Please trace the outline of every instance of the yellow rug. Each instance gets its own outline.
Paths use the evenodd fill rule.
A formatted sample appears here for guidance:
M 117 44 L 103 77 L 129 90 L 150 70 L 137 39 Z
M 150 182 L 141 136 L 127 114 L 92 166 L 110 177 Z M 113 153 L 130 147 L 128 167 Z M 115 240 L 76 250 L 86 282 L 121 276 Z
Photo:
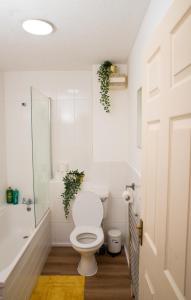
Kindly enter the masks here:
M 84 293 L 85 277 L 81 276 L 67 276 L 54 275 L 50 276 L 39 276 L 37 283 L 34 289 L 31 297 L 30 300 L 83 300 L 84 298 Z

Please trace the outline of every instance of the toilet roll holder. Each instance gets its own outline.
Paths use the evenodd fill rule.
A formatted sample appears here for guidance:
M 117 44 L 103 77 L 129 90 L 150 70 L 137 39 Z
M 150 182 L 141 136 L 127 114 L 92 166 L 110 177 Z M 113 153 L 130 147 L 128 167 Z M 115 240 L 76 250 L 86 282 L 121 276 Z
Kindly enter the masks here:
M 132 185 L 126 185 L 125 189 L 126 187 L 126 191 L 128 188 L 132 188 L 130 189 L 135 190 L 135 183 L 130 184 Z
M 135 189 L 135 183 L 130 184 L 132 185 L 127 185 L 125 186 L 125 190 L 122 195 L 123 199 L 127 201 L 130 201 L 133 196 L 132 193 L 132 191 L 136 190 Z

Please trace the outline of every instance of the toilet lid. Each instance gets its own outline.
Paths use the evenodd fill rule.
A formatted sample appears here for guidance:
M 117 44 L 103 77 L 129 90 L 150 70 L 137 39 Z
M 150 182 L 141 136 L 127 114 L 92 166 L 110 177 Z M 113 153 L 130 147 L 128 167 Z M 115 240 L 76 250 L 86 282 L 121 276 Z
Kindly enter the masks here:
M 77 195 L 73 205 L 72 212 L 72 214 L 75 226 L 94 226 L 99 227 L 101 224 L 103 217 L 103 207 L 100 199 L 95 193 L 87 191 L 83 191 L 85 192 L 81 192 Z

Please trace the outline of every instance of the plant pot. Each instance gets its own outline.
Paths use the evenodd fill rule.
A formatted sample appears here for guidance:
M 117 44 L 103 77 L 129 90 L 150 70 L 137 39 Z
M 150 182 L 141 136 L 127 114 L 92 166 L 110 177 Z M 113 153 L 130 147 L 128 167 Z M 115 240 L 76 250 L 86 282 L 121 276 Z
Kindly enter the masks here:
M 84 178 L 84 175 L 80 175 L 79 177 L 80 179 L 80 183 L 82 183 Z
M 113 74 L 117 73 L 117 69 L 118 69 L 116 65 L 111 65 L 110 68 L 111 73 L 113 73 Z

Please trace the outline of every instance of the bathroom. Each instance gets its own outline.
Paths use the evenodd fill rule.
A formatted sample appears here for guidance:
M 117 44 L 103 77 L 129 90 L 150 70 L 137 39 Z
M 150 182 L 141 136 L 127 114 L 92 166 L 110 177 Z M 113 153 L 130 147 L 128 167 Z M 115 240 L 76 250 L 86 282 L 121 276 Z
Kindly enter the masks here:
M 138 299 L 142 300 L 157 299 L 171 300 L 182 299 L 191 300 L 191 290 L 188 283 L 191 278 L 191 243 L 190 200 L 188 196 L 190 183 L 190 147 L 189 138 L 191 106 L 187 96 L 191 92 L 190 65 L 191 42 L 188 33 L 191 27 L 191 0 L 134 0 L 65 1 L 23 0 L 7 0 L 0 3 L 0 15 L 2 24 L 0 32 L 1 51 L 0 60 L 0 248 L 0 300 L 113 299 Z M 84 175 L 67 211 L 64 200 L 67 173 L 77 171 Z M 105 61 L 111 63 L 110 69 L 109 110 L 106 102 L 100 102 L 100 89 L 99 72 Z M 31 19 L 46 21 L 51 34 L 39 34 L 39 27 L 35 36 L 26 31 L 25 22 Z M 159 100 L 166 97 L 175 99 L 175 107 L 168 106 L 168 123 L 165 103 Z M 167 28 L 172 36 L 173 59 L 169 55 Z M 185 99 L 179 107 L 179 93 L 184 93 Z M 10 191 L 12 199 L 10 204 L 7 196 Z M 172 89 L 167 92 L 167 83 Z M 184 205 L 179 204 L 180 196 Z M 18 191 L 18 203 L 15 195 Z M 173 230 L 178 226 L 178 231 Z

